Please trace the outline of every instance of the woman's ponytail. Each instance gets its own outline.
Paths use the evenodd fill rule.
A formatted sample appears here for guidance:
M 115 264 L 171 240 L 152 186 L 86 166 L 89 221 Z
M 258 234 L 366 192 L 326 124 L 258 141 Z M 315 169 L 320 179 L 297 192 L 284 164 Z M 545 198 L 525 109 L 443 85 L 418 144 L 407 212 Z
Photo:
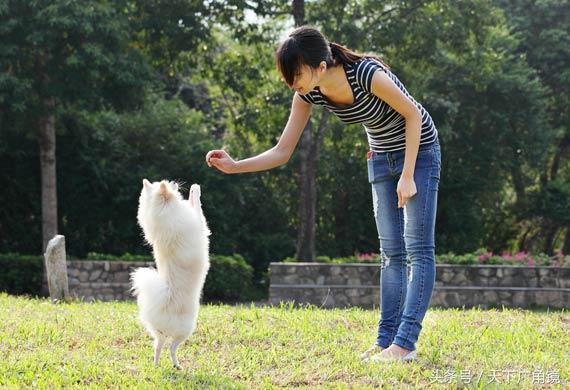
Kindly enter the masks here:
M 329 46 L 331 50 L 332 56 L 335 64 L 351 64 L 358 61 L 363 58 L 372 58 L 380 62 L 387 68 L 389 68 L 387 64 L 385 64 L 383 60 L 377 56 L 359 53 L 351 50 L 337 43 L 329 42 Z

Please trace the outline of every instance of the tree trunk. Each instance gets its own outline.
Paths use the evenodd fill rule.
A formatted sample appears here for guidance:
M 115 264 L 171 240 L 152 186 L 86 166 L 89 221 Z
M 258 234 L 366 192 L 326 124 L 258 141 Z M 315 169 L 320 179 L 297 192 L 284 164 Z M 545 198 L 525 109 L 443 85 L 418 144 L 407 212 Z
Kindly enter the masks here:
M 520 239 L 518 244 L 518 248 L 522 251 L 526 251 L 527 247 L 527 238 L 530 232 L 530 228 L 526 228 L 525 226 L 524 231 L 524 232 Z
M 294 19 L 295 27 L 299 27 L 305 24 L 305 18 L 304 20 L 305 15 L 304 8 L 304 0 L 293 0 L 292 3 L 292 14 Z
M 555 180 L 557 177 L 561 162 L 563 156 L 567 156 L 566 151 L 570 146 L 570 134 L 567 133 L 558 143 L 553 161 L 551 167 L 550 172 L 550 176 L 551 180 Z
M 322 143 L 323 134 L 328 122 L 329 114 L 328 110 L 323 112 L 315 133 L 313 133 L 310 120 L 307 124 L 300 139 L 299 190 L 300 194 L 298 210 L 299 220 L 296 254 L 297 259 L 310 262 L 315 261 L 316 219 L 317 187 L 316 186 L 316 173 L 319 150 Z M 304 0 L 292 0 L 292 14 L 294 18 L 295 28 L 305 24 Z
M 303 131 L 300 141 L 299 191 L 300 195 L 299 199 L 298 210 L 299 221 L 296 254 L 296 258 L 305 261 L 313 262 L 315 258 L 315 234 L 316 230 L 315 225 L 316 196 L 315 169 L 314 162 L 311 156 L 312 135 L 311 126 L 311 121 L 309 120 Z M 304 16 L 304 0 L 292 0 L 292 13 L 294 20 L 295 27 L 301 26 L 305 23 Z
M 300 195 L 298 208 L 299 221 L 298 230 L 296 258 L 303 261 L 312 262 L 315 258 L 315 237 L 316 229 L 315 225 L 316 197 L 317 193 L 315 179 L 315 168 L 310 153 L 312 141 L 312 135 L 310 121 L 305 128 L 300 141 L 299 191 Z
M 562 253 L 566 255 L 570 254 L 570 228 L 567 228 L 566 231 L 564 243 L 562 249 Z
M 47 53 L 38 53 L 36 60 L 36 71 L 41 86 L 41 90 L 40 94 L 43 107 L 41 116 L 38 121 L 39 131 L 39 140 L 41 175 L 42 213 L 42 237 L 43 239 L 42 252 L 46 250 L 48 242 L 58 233 L 57 210 L 56 166 L 55 113 L 55 99 L 50 96 L 42 96 L 45 92 L 49 83 L 49 77 L 46 72 L 45 67 Z
M 558 231 L 558 227 L 550 222 L 543 225 L 544 239 L 543 243 L 542 252 L 550 255 L 554 255 L 554 242 Z
M 316 220 L 316 209 L 317 197 L 316 174 L 320 148 L 330 113 L 327 111 L 323 111 L 316 131 L 313 133 L 310 125 L 306 127 L 301 138 L 300 144 L 300 168 L 299 189 L 300 193 L 299 208 L 299 221 L 296 259 L 311 262 L 315 260 Z
M 516 194 L 516 204 L 520 204 L 524 203 L 525 198 L 525 194 L 523 176 L 519 165 L 515 167 L 511 167 L 511 174 L 513 186 Z
M 565 155 L 566 151 L 570 145 L 570 136 L 566 133 L 558 142 L 556 150 L 550 170 L 550 178 L 545 180 L 541 180 L 541 184 L 545 187 L 549 184 L 549 182 L 557 179 L 560 166 L 562 160 Z M 560 227 L 553 223 L 551 220 L 545 219 L 541 229 L 544 234 L 544 241 L 542 247 L 542 251 L 547 254 L 552 255 L 554 252 L 554 242 Z
M 41 174 L 42 212 L 42 229 L 43 245 L 42 249 L 45 250 L 49 241 L 58 233 L 57 212 L 56 164 L 55 150 L 56 146 L 55 139 L 55 117 L 53 113 L 50 113 L 40 119 L 39 124 L 39 142 L 40 152 Z M 46 107 L 54 107 L 53 98 L 50 98 L 45 101 Z

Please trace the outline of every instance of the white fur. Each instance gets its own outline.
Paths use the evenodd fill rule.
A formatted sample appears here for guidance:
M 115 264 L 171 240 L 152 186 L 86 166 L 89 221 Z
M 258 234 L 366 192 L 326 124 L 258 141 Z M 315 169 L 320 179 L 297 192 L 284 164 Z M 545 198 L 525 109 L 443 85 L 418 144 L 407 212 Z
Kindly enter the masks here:
M 145 179 L 139 200 L 139 207 L 137 216 L 138 222 L 142 228 L 146 240 L 153 248 L 156 268 L 138 268 L 131 275 L 132 289 L 137 298 L 141 321 L 154 339 L 155 362 L 157 365 L 162 347 L 167 339 L 172 339 L 171 356 L 174 366 L 179 368 L 176 356 L 176 347 L 191 335 L 196 326 L 201 293 L 209 266 L 209 231 L 201 208 L 200 197 L 200 187 L 196 184 L 192 185 L 188 201 L 183 199 L 176 183 L 166 181 L 151 183 Z

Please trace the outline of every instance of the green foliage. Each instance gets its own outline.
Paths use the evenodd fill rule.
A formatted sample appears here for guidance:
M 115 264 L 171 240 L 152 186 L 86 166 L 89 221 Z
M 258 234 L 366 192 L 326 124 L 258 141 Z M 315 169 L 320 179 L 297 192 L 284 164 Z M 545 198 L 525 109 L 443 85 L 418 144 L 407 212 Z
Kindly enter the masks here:
M 526 59 L 529 65 L 537 71 L 541 79 L 549 88 L 550 99 L 547 108 L 550 113 L 549 122 L 553 128 L 563 128 L 568 135 L 570 119 L 570 69 L 567 64 L 570 56 L 570 38 L 567 27 L 570 22 L 570 5 L 567 1 L 555 0 L 524 0 L 518 1 L 494 0 L 504 11 L 513 28 L 513 32 L 520 37 L 517 52 Z
M 253 269 L 241 255 L 235 254 L 231 256 L 210 255 L 210 269 L 207 276 L 203 292 L 203 300 L 209 302 L 233 302 L 250 300 L 257 295 L 254 290 Z M 23 294 L 35 296 L 40 294 L 42 282 L 43 262 L 43 256 L 25 256 L 14 253 L 0 254 L 0 267 L 4 270 L 0 275 L 0 290 L 13 294 Z M 87 255 L 87 260 L 100 261 L 122 261 L 153 262 L 153 257 L 146 255 L 135 255 L 128 253 L 118 256 L 92 252 Z
M 237 301 L 245 301 L 251 296 L 253 284 L 253 269 L 245 260 L 242 256 L 235 254 L 232 256 L 211 255 L 211 266 L 207 276 L 204 288 L 204 298 L 208 301 L 222 301 L 226 302 Z
M 201 114 L 189 109 L 176 100 L 166 101 L 156 97 L 150 97 L 143 110 L 126 114 L 109 110 L 97 113 L 82 111 L 73 111 L 62 113 L 62 122 L 67 127 L 64 135 L 60 136 L 59 165 L 65 167 L 65 175 L 60 175 L 59 192 L 61 223 L 60 230 L 67 238 L 68 252 L 83 257 L 89 252 L 144 254 L 140 230 L 136 223 L 136 213 L 143 177 L 155 182 L 164 178 L 181 180 L 186 192 L 185 178 L 191 177 L 192 182 L 204 183 L 205 170 L 202 155 L 211 148 Z M 207 185 L 202 191 L 207 196 Z M 90 207 L 85 208 L 86 201 Z
M 368 149 L 368 145 L 364 131 L 360 125 L 346 126 L 332 116 L 329 120 L 330 124 L 321 149 L 319 163 L 317 182 L 317 191 L 319 199 L 317 205 L 317 253 L 334 257 L 341 257 L 354 252 L 356 248 L 366 251 L 378 251 L 379 246 L 374 217 L 372 210 L 372 198 L 366 172 L 366 153 Z
M 90 111 L 109 105 L 120 111 L 136 107 L 144 100 L 144 91 L 152 80 L 152 74 L 145 58 L 131 44 L 132 30 L 127 17 L 120 12 L 122 3 L 79 1 L 40 2 L 24 0 L 3 2 L 0 11 L 0 145 L 0 180 L 10 184 L 5 191 L 0 191 L 0 202 L 15 205 L 0 212 L 0 237 L 1 251 L 14 250 L 31 253 L 41 252 L 41 187 L 37 141 L 38 119 L 52 114 L 73 112 L 79 108 Z M 65 127 L 59 124 L 60 116 L 56 115 L 56 128 L 60 134 Z M 55 107 L 46 106 L 46 101 L 54 101 Z
M 298 162 L 295 154 L 287 165 L 269 172 L 241 175 L 224 175 L 207 168 L 202 158 L 209 149 L 225 147 L 238 160 L 261 152 L 275 145 L 287 119 L 292 95 L 274 70 L 273 53 L 277 42 L 291 25 L 290 2 L 163 2 L 147 1 L 104 3 L 56 1 L 46 5 L 29 1 L 0 3 L 0 180 L 3 184 L 0 194 L 0 226 L 0 252 L 40 253 L 41 249 L 40 179 L 35 126 L 41 94 L 48 93 L 57 98 L 56 126 L 58 135 L 57 157 L 60 231 L 67 236 L 68 254 L 83 258 L 90 252 L 147 255 L 135 217 L 142 178 L 181 180 L 186 192 L 190 183 L 201 183 L 204 209 L 212 231 L 211 248 L 217 254 L 241 253 L 254 270 L 254 280 L 261 281 L 269 263 L 294 254 L 298 216 Z M 561 248 L 568 231 L 570 166 L 567 159 L 568 109 L 568 3 L 556 0 L 495 1 L 483 0 L 386 2 L 321 0 L 305 3 L 306 21 L 321 28 L 330 39 L 361 51 L 380 53 L 412 94 L 432 115 L 440 134 L 443 159 L 436 232 L 438 252 L 468 253 L 484 246 L 497 253 L 522 250 L 540 253 L 549 231 L 556 249 Z M 366 139 L 362 126 L 345 126 L 331 116 L 321 149 L 317 174 L 317 251 L 323 261 L 351 261 L 354 251 L 378 252 L 378 241 L 365 165 Z M 45 92 L 39 88 L 34 66 L 36 50 L 48 48 L 52 54 L 47 68 L 53 85 Z M 256 24 L 246 20 L 247 12 L 256 14 Z M 319 120 L 319 108 L 314 108 L 313 121 Z M 472 262 L 472 257 L 452 261 Z
M 241 255 L 235 254 L 231 256 L 215 255 L 210 255 L 210 261 L 211 265 L 205 283 L 203 294 L 205 300 L 211 302 L 223 301 L 221 302 L 244 301 L 249 299 L 254 295 L 253 286 L 253 269 Z M 142 261 L 153 262 L 152 256 L 142 255 L 134 255 L 127 253 L 119 256 L 92 252 L 87 255 L 87 260 L 124 261 Z
M 27 256 L 16 253 L 8 253 L 6 254 L 0 254 L 0 269 L 3 269 L 0 273 L 0 290 L 12 294 L 39 295 L 42 283 L 43 261 L 43 256 Z
M 170 1 L 166 2 L 153 0 L 138 0 L 127 3 L 122 12 L 129 18 L 131 26 L 136 33 L 133 44 L 141 49 L 151 61 L 154 68 L 159 70 L 165 77 L 172 77 L 175 73 L 178 56 L 181 52 L 197 50 L 199 44 L 208 38 L 210 28 L 208 21 L 216 2 L 209 2 L 193 1 Z
M 570 182 L 566 181 L 560 177 L 537 190 L 530 192 L 529 195 L 528 211 L 531 216 L 537 217 L 542 216 L 558 223 L 563 226 L 570 226 Z
M 546 113 L 550 104 L 544 82 L 539 77 L 542 73 L 532 69 L 517 49 L 523 42 L 520 35 L 514 34 L 502 10 L 490 1 L 435 1 L 385 2 L 381 8 L 373 1 L 351 2 L 324 0 L 307 4 L 307 20 L 321 28 L 330 39 L 361 51 L 379 53 L 404 83 L 412 95 L 429 110 L 439 131 L 443 158 L 436 232 L 438 246 L 441 250 L 472 251 L 483 244 L 506 250 L 516 237 L 520 206 L 517 200 L 525 197 L 525 189 L 533 186 L 538 178 L 548 167 L 549 155 L 544 153 L 555 141 L 556 131 L 547 125 Z M 319 208 L 326 205 L 318 214 L 327 216 L 319 222 L 319 248 L 325 248 L 330 255 L 350 253 L 355 248 L 336 248 L 347 244 L 374 251 L 377 244 L 375 236 L 367 232 L 374 231 L 373 218 L 362 213 L 370 197 L 365 183 L 358 181 L 358 171 L 351 168 L 350 163 L 363 161 L 365 143 L 352 135 L 363 131 L 342 126 L 341 137 L 332 143 L 327 138 L 323 147 L 335 146 L 322 155 L 329 161 L 323 161 L 319 167 L 324 176 L 318 186 L 327 190 L 319 193 Z M 336 122 L 332 121 L 328 134 L 335 135 Z M 342 172 L 352 179 L 349 185 L 338 172 Z M 531 11 L 532 6 L 523 11 L 517 8 L 519 14 Z
M 500 254 L 495 254 L 484 249 L 479 249 L 475 252 L 458 255 L 452 252 L 444 253 L 436 255 L 436 263 L 441 264 L 466 265 L 501 265 L 524 266 L 541 266 L 570 267 L 570 256 L 559 253 L 554 256 L 550 256 L 542 253 L 536 254 L 521 252 L 514 254 L 507 252 Z M 320 256 L 316 257 L 316 262 L 321 263 L 341 264 L 350 263 L 380 263 L 380 256 L 377 254 L 357 254 L 352 256 L 331 258 L 327 256 Z M 293 257 L 287 257 L 281 262 L 297 262 L 298 260 Z
M 0 105 L 5 113 L 12 113 L 11 120 L 31 124 L 38 115 L 45 114 L 41 98 L 54 97 L 58 105 L 65 107 L 79 104 L 92 109 L 109 103 L 117 107 L 131 107 L 140 101 L 141 91 L 150 80 L 151 74 L 145 58 L 130 43 L 133 32 L 127 16 L 121 12 L 121 5 L 107 2 L 77 1 L 58 1 L 45 3 L 26 0 L 9 2 L 0 11 L 0 61 L 2 68 L 0 75 Z
M 0 204 L 4 205 L 0 210 L 0 253 L 15 252 L 40 254 L 42 249 L 41 222 L 41 205 L 39 171 L 40 166 L 37 143 L 21 134 L 12 131 L 0 122 L 0 182 L 5 183 L 0 190 Z
M 149 262 L 153 261 L 153 257 L 149 255 L 135 255 L 128 253 L 119 256 L 94 252 L 89 252 L 87 255 L 86 260 L 101 261 L 128 261 L 145 262 Z
M 570 53 L 570 37 L 567 26 L 570 22 L 570 5 L 567 1 L 551 0 L 526 0 L 514 2 L 510 1 L 497 0 L 495 1 L 503 10 L 512 27 L 512 33 L 518 37 L 517 55 L 535 70 L 537 76 L 546 89 L 546 98 L 542 99 L 547 118 L 541 121 L 534 131 L 535 137 L 543 137 L 546 132 L 551 138 L 550 142 L 535 150 L 535 154 L 542 154 L 547 164 L 536 174 L 529 176 L 535 180 L 527 185 L 524 191 L 517 191 L 517 203 L 508 211 L 520 228 L 513 235 L 526 250 L 542 250 L 551 253 L 562 247 L 565 252 L 570 252 L 570 232 L 567 218 L 568 192 L 562 183 L 570 181 L 570 161 L 568 152 L 570 147 L 570 71 L 568 65 L 568 60 Z
M 201 83 L 211 100 L 211 109 L 205 113 L 205 120 L 212 129 L 212 140 L 216 148 L 225 148 L 235 159 L 242 159 L 261 152 L 271 147 L 276 143 L 286 121 L 291 97 L 285 90 L 274 69 L 272 54 L 274 47 L 272 43 L 262 41 L 247 45 L 234 42 L 222 31 L 217 31 L 196 69 L 188 75 L 187 83 Z M 269 262 L 294 252 L 294 224 L 291 220 L 296 214 L 296 181 L 294 175 L 296 165 L 294 160 L 285 166 L 269 172 L 241 175 L 225 175 L 209 170 L 217 179 L 216 194 L 217 206 L 207 213 L 215 239 L 219 236 L 222 246 L 214 247 L 215 253 L 242 253 L 254 267 L 257 281 L 267 269 Z
M 570 256 L 565 256 L 560 253 L 554 256 L 550 256 L 542 253 L 536 254 L 521 252 L 515 254 L 504 252 L 500 255 L 489 252 L 484 249 L 480 249 L 473 254 L 457 255 L 451 252 L 437 256 L 437 262 L 444 264 L 473 264 L 486 265 L 490 264 L 520 266 L 543 266 L 566 267 L 570 267 Z

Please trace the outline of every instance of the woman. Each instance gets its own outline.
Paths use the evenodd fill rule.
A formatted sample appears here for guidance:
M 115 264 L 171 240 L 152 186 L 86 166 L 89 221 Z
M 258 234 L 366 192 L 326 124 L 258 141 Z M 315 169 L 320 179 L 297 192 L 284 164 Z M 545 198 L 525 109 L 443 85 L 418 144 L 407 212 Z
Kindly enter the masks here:
M 430 116 L 424 108 L 412 98 L 403 85 L 382 61 L 375 57 L 358 54 L 340 45 L 328 42 L 318 30 L 306 26 L 294 30 L 276 51 L 277 67 L 287 84 L 295 90 L 289 119 L 276 146 L 254 157 L 238 161 L 233 160 L 224 150 L 209 151 L 205 159 L 208 165 L 226 173 L 236 173 L 260 171 L 280 166 L 289 160 L 308 120 L 313 105 L 323 105 L 346 123 L 363 123 L 369 140 L 368 174 L 372 189 L 374 214 L 380 241 L 381 263 L 381 313 L 376 344 L 361 356 L 368 361 L 414 360 L 416 356 L 416 344 L 421 328 L 421 323 L 429 305 L 435 278 L 435 253 L 434 234 L 441 155 L 436 129 Z M 407 258 L 411 260 L 411 273 L 408 279 Z

